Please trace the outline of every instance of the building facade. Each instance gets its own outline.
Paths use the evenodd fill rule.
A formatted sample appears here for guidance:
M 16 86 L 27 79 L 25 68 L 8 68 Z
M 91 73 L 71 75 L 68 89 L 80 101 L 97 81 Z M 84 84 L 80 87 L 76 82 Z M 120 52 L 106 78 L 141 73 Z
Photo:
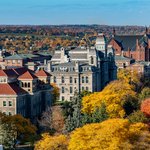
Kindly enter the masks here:
M 68 100 L 66 101 L 70 101 L 74 95 L 75 92 L 80 92 L 84 90 L 95 92 L 102 90 L 109 82 L 115 79 L 116 79 L 117 69 L 115 64 L 114 55 L 114 51 L 112 47 L 108 47 L 106 39 L 104 35 L 100 34 L 97 39 L 95 47 L 78 47 L 72 50 L 66 50 L 63 48 L 60 50 L 55 51 L 55 53 L 52 58 L 47 64 L 47 71 L 52 74 L 51 81 L 51 82 L 56 84 L 59 87 L 60 91 L 60 96 L 59 100 L 63 101 Z
M 16 69 L 0 70 L 0 111 L 5 114 L 10 115 L 20 114 L 25 117 L 30 119 L 33 120 L 40 115 L 44 111 L 45 111 L 48 106 L 51 106 L 52 98 L 51 91 L 52 89 L 50 85 L 50 77 L 51 75 L 43 70 L 40 70 L 36 73 L 28 69 L 24 68 L 18 68 Z
M 111 45 L 115 50 L 115 55 L 118 55 L 128 57 L 137 61 L 150 61 L 150 35 L 147 28 L 146 29 L 145 34 L 137 35 L 136 34 L 132 35 L 117 35 L 114 30 L 114 32 L 111 39 L 109 41 L 109 45 Z

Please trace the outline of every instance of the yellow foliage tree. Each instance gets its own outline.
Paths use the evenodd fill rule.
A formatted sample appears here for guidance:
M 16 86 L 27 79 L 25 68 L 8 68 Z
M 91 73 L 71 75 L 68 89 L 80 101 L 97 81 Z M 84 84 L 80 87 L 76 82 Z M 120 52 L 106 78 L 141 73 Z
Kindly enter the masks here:
M 135 87 L 135 84 L 139 84 L 140 82 L 141 75 L 139 74 L 138 73 L 138 72 L 134 70 L 134 71 L 129 70 L 131 69 L 121 69 L 118 71 L 117 78 L 118 76 L 118 80 L 131 84 L 133 86 L 134 85 Z
M 148 131 L 148 127 L 144 124 L 140 123 L 132 124 L 126 119 L 110 119 L 101 123 L 89 124 L 77 129 L 71 133 L 70 137 L 71 139 L 70 140 L 68 149 L 71 150 L 119 150 L 136 150 L 137 146 L 136 147 L 137 141 L 139 141 L 143 137 L 143 133 L 147 133 L 144 140 L 141 141 L 144 143 L 145 147 L 143 146 L 145 149 L 149 146 L 150 148 L 150 140 L 149 138 L 150 134 Z M 139 143 L 138 145 L 143 145 Z
M 120 81 L 114 81 L 112 82 L 104 88 L 105 89 L 101 92 L 94 93 L 87 96 L 83 97 L 82 102 L 82 109 L 83 113 L 87 113 L 89 114 L 93 112 L 103 104 L 105 104 L 106 108 L 106 110 L 110 118 L 123 117 L 124 117 L 125 113 L 125 111 L 123 108 L 123 106 L 128 96 L 130 95 L 134 97 L 135 97 L 136 93 L 132 90 L 132 88 L 128 83 Z
M 58 100 L 60 92 L 60 90 L 56 84 L 55 83 L 51 83 L 51 85 L 53 88 L 52 92 L 53 98 L 53 103 L 54 103 Z
M 51 136 L 48 134 L 43 134 L 42 137 L 42 139 L 38 142 L 35 144 L 35 150 L 67 150 L 68 144 L 68 140 L 66 136 L 64 135 L 55 136 Z

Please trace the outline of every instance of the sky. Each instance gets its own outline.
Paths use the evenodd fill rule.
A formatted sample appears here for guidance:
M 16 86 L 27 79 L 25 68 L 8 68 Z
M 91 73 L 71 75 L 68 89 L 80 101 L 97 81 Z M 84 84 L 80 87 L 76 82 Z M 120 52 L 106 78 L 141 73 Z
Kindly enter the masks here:
M 51 25 L 74 24 L 88 24 L 123 25 L 138 25 L 149 26 L 150 22 L 149 16 L 150 16 L 149 10 L 150 6 L 150 0 L 0 0 L 0 24 L 3 25 Z

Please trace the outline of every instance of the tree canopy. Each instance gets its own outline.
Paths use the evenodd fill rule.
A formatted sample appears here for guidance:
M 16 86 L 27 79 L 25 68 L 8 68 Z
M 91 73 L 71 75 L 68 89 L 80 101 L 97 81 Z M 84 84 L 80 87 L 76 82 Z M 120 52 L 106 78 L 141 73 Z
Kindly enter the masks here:
M 87 96 L 83 97 L 82 104 L 83 107 L 82 110 L 85 113 L 91 113 L 93 112 L 103 104 L 105 104 L 106 108 L 106 110 L 110 118 L 120 117 L 124 117 L 126 113 L 124 106 L 127 100 L 129 95 L 130 95 L 130 98 L 135 98 L 136 94 L 133 90 L 131 86 L 127 83 L 120 81 L 113 81 L 104 88 L 103 91 L 91 94 Z M 136 103 L 136 98 L 134 102 Z
M 126 119 L 110 119 L 100 123 L 89 124 L 77 129 L 71 133 L 70 138 L 69 146 L 68 150 L 88 150 L 92 149 L 99 150 L 105 150 L 103 149 L 110 150 L 120 150 L 120 149 L 124 150 L 128 150 L 140 148 L 142 145 L 140 142 L 142 136 L 143 138 L 143 133 L 145 133 L 145 137 L 144 141 L 141 141 L 144 143 L 145 147 L 143 146 L 145 149 L 149 147 L 150 147 L 150 138 L 149 140 L 150 135 L 148 132 L 148 128 L 145 124 L 141 123 L 138 123 L 132 124 Z M 137 147 L 137 140 L 138 142 L 138 146 L 140 147 Z

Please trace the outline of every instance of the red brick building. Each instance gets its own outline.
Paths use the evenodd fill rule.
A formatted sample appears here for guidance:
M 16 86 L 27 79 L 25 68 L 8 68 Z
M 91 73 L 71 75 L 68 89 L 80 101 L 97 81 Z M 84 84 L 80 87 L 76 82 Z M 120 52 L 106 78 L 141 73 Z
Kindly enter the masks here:
M 145 34 L 141 35 L 116 35 L 114 30 L 114 32 L 113 35 L 109 42 L 109 45 L 113 45 L 112 46 L 115 50 L 115 55 L 120 55 L 134 59 L 137 61 L 150 61 L 150 34 L 148 34 L 148 30 L 146 27 L 146 31 Z

